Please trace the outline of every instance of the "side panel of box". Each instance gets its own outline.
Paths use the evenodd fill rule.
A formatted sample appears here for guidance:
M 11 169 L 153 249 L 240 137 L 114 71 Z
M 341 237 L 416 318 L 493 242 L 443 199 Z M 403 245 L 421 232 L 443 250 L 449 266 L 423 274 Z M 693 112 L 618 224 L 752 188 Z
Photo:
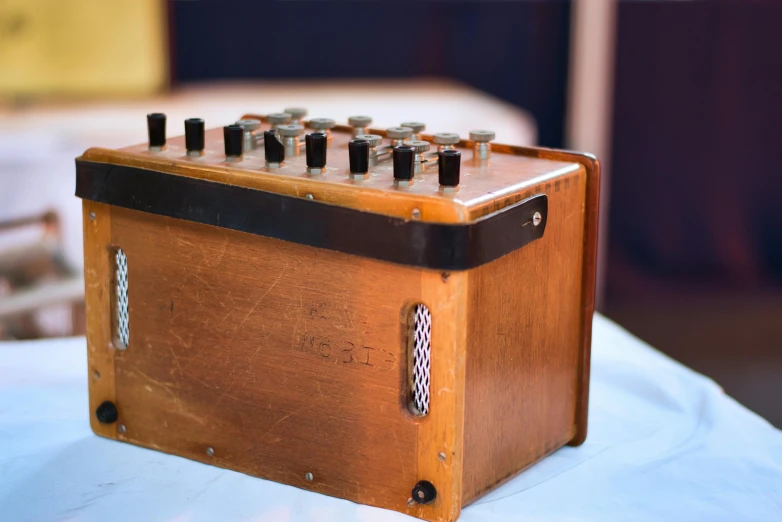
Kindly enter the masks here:
M 584 249 L 586 170 L 581 170 L 547 182 L 533 190 L 549 195 L 549 210 L 544 237 L 507 256 L 470 271 L 465 407 L 463 502 L 468 503 L 528 466 L 572 440 L 577 432 L 577 414 L 582 364 L 582 269 Z
M 445 277 L 439 272 L 403 267 L 248 234 L 85 201 L 85 267 L 87 291 L 91 423 L 97 434 L 311 490 L 436 521 L 456 520 L 461 506 L 462 425 L 467 272 Z M 433 311 L 433 336 L 431 410 L 426 418 L 415 417 L 407 410 L 407 314 L 412 304 L 424 301 Z M 116 281 L 114 254 L 119 247 L 127 257 L 129 341 L 125 350 L 115 347 Z M 438 487 L 437 501 L 424 506 L 410 502 L 411 488 L 424 478 Z M 95 408 L 105 400 L 116 403 L 120 416 L 115 424 L 100 424 L 95 418 Z

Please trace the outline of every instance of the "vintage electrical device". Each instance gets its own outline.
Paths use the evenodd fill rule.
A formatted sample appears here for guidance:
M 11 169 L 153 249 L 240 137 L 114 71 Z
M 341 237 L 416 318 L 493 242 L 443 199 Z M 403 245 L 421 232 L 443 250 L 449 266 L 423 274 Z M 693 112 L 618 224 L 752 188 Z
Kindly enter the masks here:
M 494 144 L 492 131 L 472 131 L 467 139 L 453 133 L 426 134 L 424 123 L 409 122 L 383 130 L 372 127 L 371 117 L 353 116 L 345 126 L 327 118 L 306 119 L 306 110 L 293 108 L 277 114 L 247 115 L 232 125 L 206 130 L 203 119 L 186 119 L 183 136 L 167 139 L 165 114 L 148 114 L 149 143 L 118 150 L 90 149 L 77 159 L 76 193 L 83 201 L 91 424 L 97 434 L 352 501 L 390 509 L 431 521 L 456 521 L 461 508 L 561 446 L 582 444 L 586 435 L 599 182 L 599 163 L 586 154 Z

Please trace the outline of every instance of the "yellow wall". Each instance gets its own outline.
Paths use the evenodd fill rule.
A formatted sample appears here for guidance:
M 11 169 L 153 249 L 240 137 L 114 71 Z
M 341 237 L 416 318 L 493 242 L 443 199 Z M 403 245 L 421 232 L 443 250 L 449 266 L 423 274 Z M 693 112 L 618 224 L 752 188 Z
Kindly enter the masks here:
M 52 94 L 112 94 L 145 93 L 161 89 L 167 82 L 168 59 L 166 33 L 165 0 L 0 0 L 0 96 Z

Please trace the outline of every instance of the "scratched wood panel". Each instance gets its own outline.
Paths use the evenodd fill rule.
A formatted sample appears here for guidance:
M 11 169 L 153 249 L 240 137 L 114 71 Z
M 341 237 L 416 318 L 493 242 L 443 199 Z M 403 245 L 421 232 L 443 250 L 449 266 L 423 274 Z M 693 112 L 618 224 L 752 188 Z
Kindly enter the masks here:
M 126 351 L 116 353 L 116 384 L 120 421 L 127 428 L 119 439 L 346 499 L 402 511 L 417 479 L 418 420 L 406 411 L 406 319 L 402 311 L 421 295 L 421 271 L 252 235 L 116 208 L 112 209 L 112 241 L 126 250 L 129 272 L 130 345 Z M 312 473 L 313 481 L 305 481 L 305 474 Z
M 82 204 L 84 248 L 86 335 L 88 354 L 90 424 L 94 432 L 105 437 L 116 438 L 116 424 L 101 424 L 94 413 L 101 403 L 115 400 L 114 361 L 115 348 L 112 343 L 111 323 L 112 293 L 110 286 L 113 278 L 114 267 L 110 242 L 112 206 L 85 200 Z
M 543 184 L 538 189 L 549 196 L 549 212 L 544 236 L 526 247 L 470 272 L 464 428 L 463 503 L 467 504 L 528 466 L 572 440 L 576 434 L 577 412 L 583 344 L 581 335 L 582 307 L 582 269 L 585 223 L 586 171 L 582 168 L 576 173 Z

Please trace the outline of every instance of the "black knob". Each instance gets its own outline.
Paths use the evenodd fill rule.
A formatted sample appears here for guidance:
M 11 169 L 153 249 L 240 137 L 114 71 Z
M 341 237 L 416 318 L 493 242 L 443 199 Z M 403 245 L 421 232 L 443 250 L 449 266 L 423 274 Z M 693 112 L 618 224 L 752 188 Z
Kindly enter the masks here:
M 99 422 L 106 424 L 110 424 L 116 422 L 118 418 L 118 411 L 114 403 L 109 401 L 105 401 L 98 406 L 95 413 L 97 418 Z
M 239 125 L 232 125 L 224 126 L 224 133 L 225 153 L 226 157 L 232 157 L 234 158 L 242 156 L 243 148 L 243 127 Z
M 326 134 L 318 132 L 309 134 L 305 136 L 306 156 L 307 168 L 320 169 L 325 167 L 327 155 L 327 144 L 328 138 Z
M 267 163 L 274 163 L 279 164 L 283 162 L 285 158 L 285 148 L 278 138 L 274 130 L 266 130 L 264 133 L 264 141 L 265 159 Z
M 205 147 L 205 139 L 204 120 L 199 118 L 192 118 L 185 120 L 185 138 L 186 148 L 188 152 L 194 151 L 199 152 L 203 151 Z
M 413 147 L 401 145 L 393 148 L 393 163 L 394 179 L 400 181 L 408 181 L 413 179 L 414 175 L 414 171 L 415 151 Z
M 166 115 L 162 113 L 152 113 L 147 115 L 148 134 L 150 147 L 163 147 L 166 143 Z
M 412 497 L 414 501 L 420 504 L 429 504 L 435 500 L 437 494 L 435 486 L 430 481 L 422 480 L 415 485 L 412 491 Z
M 367 140 L 359 139 L 354 139 L 349 142 L 349 155 L 350 171 L 351 173 L 362 174 L 367 173 L 369 169 L 369 155 L 370 145 Z
M 461 154 L 458 150 L 446 149 L 438 153 L 439 182 L 441 186 L 450 187 L 455 187 L 459 185 L 460 177 Z

